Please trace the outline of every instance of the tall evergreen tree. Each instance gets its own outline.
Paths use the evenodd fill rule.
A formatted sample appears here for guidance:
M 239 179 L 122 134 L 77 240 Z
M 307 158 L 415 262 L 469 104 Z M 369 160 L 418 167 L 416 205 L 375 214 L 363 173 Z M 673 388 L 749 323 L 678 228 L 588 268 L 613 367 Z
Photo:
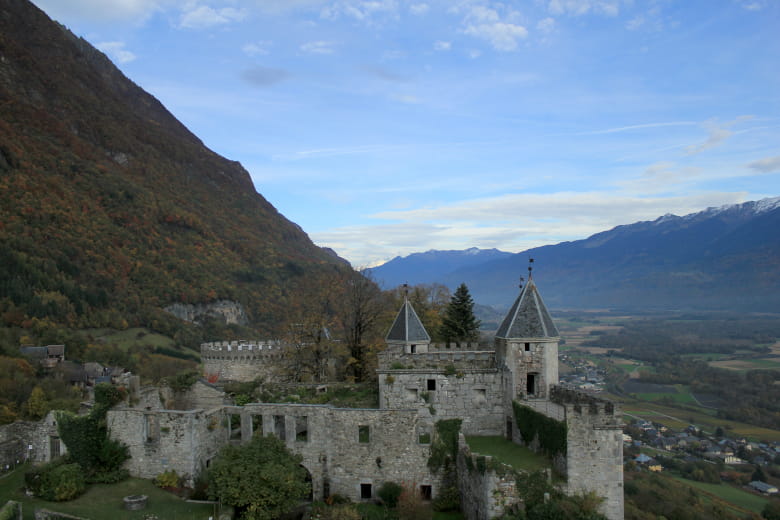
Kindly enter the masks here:
M 462 283 L 455 292 L 445 310 L 440 331 L 440 334 L 446 343 L 454 342 L 459 346 L 461 342 L 477 341 L 479 337 L 479 329 L 481 322 L 475 316 L 473 310 L 474 304 L 467 287 L 465 283 Z

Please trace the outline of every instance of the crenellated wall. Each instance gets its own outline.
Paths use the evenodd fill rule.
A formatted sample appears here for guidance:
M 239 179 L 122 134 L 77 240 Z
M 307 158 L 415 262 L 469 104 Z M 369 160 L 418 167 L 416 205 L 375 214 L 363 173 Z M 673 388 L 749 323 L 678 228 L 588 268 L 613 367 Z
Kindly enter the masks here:
M 253 381 L 259 377 L 272 378 L 284 364 L 285 348 L 279 341 L 241 341 L 203 343 L 200 348 L 203 367 L 203 375 L 209 382 L 226 381 Z

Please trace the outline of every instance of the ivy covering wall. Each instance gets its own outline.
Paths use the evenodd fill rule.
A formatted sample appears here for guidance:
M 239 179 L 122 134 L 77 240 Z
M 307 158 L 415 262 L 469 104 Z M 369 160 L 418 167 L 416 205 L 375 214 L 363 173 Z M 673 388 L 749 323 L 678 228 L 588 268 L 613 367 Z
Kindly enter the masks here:
M 567 447 L 567 428 L 566 423 L 549 417 L 517 402 L 513 402 L 515 421 L 524 441 L 529 444 L 537 437 L 540 449 L 546 455 L 553 458 L 559 455 L 566 455 Z

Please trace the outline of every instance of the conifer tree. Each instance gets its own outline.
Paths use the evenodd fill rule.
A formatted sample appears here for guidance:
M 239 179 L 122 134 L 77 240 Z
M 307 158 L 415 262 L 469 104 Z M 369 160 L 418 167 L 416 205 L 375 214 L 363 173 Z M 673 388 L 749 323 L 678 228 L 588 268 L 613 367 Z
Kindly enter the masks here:
M 455 292 L 445 310 L 440 331 L 440 335 L 448 344 L 454 341 L 459 347 L 461 342 L 477 341 L 479 336 L 479 329 L 481 322 L 475 316 L 473 310 L 474 304 L 467 287 L 465 283 L 462 283 Z

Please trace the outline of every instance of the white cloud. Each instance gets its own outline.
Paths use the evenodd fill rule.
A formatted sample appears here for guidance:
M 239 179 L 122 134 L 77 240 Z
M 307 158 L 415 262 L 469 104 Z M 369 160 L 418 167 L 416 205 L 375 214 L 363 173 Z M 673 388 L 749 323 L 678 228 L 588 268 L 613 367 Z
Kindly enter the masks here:
M 735 133 L 729 128 L 743 121 L 751 119 L 753 116 L 741 116 L 734 120 L 726 123 L 718 123 L 716 119 L 709 120 L 703 123 L 704 128 L 708 130 L 708 136 L 705 141 L 696 145 L 691 145 L 686 148 L 687 155 L 694 155 L 718 146 Z
M 268 55 L 270 52 L 268 47 L 270 47 L 272 42 L 268 41 L 259 41 L 257 42 L 251 42 L 246 44 L 242 47 L 242 51 L 249 56 L 253 56 Z
M 136 55 L 133 53 L 125 49 L 125 43 L 123 42 L 113 41 L 115 42 L 102 42 L 95 45 L 98 49 L 107 54 L 112 58 L 112 60 L 121 64 L 130 62 L 136 60 Z
M 590 13 L 603 14 L 609 16 L 617 16 L 619 13 L 620 0 L 549 0 L 548 9 L 553 15 L 561 15 L 566 14 L 574 16 L 580 16 Z
M 313 54 L 317 54 L 326 55 L 335 53 L 335 48 L 336 42 L 328 41 L 313 41 L 302 44 L 300 47 L 300 50 L 306 53 Z
M 538 31 L 544 34 L 548 34 L 552 32 L 555 28 L 555 21 L 552 17 L 548 17 L 539 21 L 536 26 Z
M 429 5 L 425 3 L 419 3 L 417 4 L 412 4 L 409 9 L 413 15 L 420 16 L 426 14 L 429 10 Z
M 451 48 L 451 42 L 447 41 L 438 41 L 434 42 L 434 49 L 437 51 L 449 51 Z
M 751 162 L 747 164 L 747 167 L 759 173 L 769 173 L 780 172 L 780 156 L 775 156 L 773 157 L 769 157 Z
M 230 7 L 215 9 L 205 5 L 197 6 L 193 5 L 182 13 L 179 25 L 182 28 L 197 29 L 223 25 L 243 20 L 247 15 L 246 9 L 238 9 Z
M 397 0 L 339 0 L 329 5 L 327 5 L 319 12 L 322 18 L 334 20 L 343 16 L 361 21 L 370 22 L 376 15 L 384 15 L 397 16 L 398 12 L 398 4 Z
M 739 3 L 744 9 L 752 11 L 759 11 L 765 8 L 767 4 L 766 0 L 740 0 Z
M 519 40 L 524 39 L 529 35 L 527 29 L 515 22 L 519 15 L 516 11 L 509 11 L 507 15 L 502 17 L 497 10 L 480 5 L 470 7 L 464 21 L 463 33 L 488 41 L 495 50 L 502 51 L 513 51 L 517 49 Z

